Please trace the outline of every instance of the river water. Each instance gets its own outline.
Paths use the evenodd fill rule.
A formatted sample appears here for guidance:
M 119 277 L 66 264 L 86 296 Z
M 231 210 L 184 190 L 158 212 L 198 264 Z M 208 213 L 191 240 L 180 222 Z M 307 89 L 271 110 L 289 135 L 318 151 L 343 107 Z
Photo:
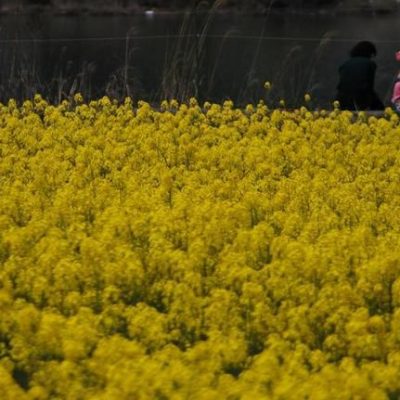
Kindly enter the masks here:
M 119 98 L 129 95 L 133 98 L 156 102 L 163 98 L 175 97 L 182 100 L 194 95 L 201 100 L 220 101 L 230 98 L 239 105 L 264 99 L 274 105 L 281 97 L 290 106 L 300 105 L 306 92 L 312 94 L 314 107 L 329 107 L 335 94 L 338 66 L 346 59 L 349 49 L 359 40 L 372 40 L 378 47 L 376 87 L 380 96 L 388 103 L 393 78 L 399 68 L 394 59 L 394 52 L 400 48 L 400 33 L 399 14 L 377 14 L 347 15 L 315 12 L 306 14 L 273 13 L 263 16 L 224 14 L 165 14 L 122 16 L 53 16 L 45 15 L 0 17 L 0 101 L 13 97 L 20 99 L 32 96 L 36 92 L 41 92 L 54 102 L 80 90 L 86 98 L 96 98 L 106 94 Z M 271 81 L 273 88 L 269 93 L 263 89 L 264 81 Z

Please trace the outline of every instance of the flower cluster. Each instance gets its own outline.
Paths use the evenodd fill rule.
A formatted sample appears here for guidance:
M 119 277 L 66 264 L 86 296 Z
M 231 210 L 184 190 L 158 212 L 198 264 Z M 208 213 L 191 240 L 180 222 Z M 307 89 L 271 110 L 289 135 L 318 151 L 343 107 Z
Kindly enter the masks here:
M 13 101 L 0 106 L 0 399 L 7 400 L 85 399 L 89 400 L 172 399 L 394 399 L 400 395 L 400 137 L 399 117 L 388 109 L 382 118 L 340 111 L 270 110 L 262 103 L 239 110 L 229 101 L 222 104 L 164 102 L 158 111 L 142 101 L 135 108 L 128 98 L 123 105 L 106 98 L 87 104 L 80 98 L 54 106 L 37 96 L 19 106 Z

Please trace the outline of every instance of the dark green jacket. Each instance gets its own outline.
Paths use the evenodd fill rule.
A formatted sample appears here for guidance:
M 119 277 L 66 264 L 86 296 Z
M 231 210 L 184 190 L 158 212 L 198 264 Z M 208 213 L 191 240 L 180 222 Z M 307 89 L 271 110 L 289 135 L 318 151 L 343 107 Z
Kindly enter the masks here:
M 339 70 L 340 80 L 338 86 L 338 91 L 349 94 L 370 93 L 374 92 L 374 84 L 376 68 L 376 63 L 368 58 L 360 57 L 353 57 L 340 66 Z
M 362 57 L 352 57 L 339 67 L 339 83 L 337 87 L 337 94 L 336 98 L 339 102 L 342 109 L 355 110 L 380 110 L 384 108 L 383 104 L 376 94 L 374 90 L 375 73 L 377 67 L 374 61 L 368 58 Z

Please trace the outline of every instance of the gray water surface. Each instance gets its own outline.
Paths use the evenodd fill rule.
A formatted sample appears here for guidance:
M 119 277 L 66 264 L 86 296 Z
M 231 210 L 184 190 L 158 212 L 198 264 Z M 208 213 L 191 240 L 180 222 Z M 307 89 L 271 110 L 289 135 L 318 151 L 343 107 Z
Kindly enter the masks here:
M 220 101 L 230 98 L 240 105 L 265 99 L 273 104 L 283 97 L 289 106 L 300 105 L 306 92 L 312 94 L 314 107 L 329 107 L 335 94 L 338 67 L 346 58 L 349 50 L 359 40 L 372 40 L 378 47 L 376 87 L 379 94 L 388 105 L 392 81 L 400 66 L 394 61 L 394 52 L 400 48 L 400 33 L 399 14 L 375 15 L 305 14 L 276 13 L 262 16 L 226 14 L 204 15 L 165 14 L 124 16 L 1 16 L 0 21 L 0 100 L 5 101 L 12 96 L 20 99 L 32 96 L 36 92 L 40 92 L 54 102 L 77 91 L 82 92 L 86 98 L 97 98 L 105 94 L 119 98 L 129 95 L 134 98 L 157 102 L 161 99 L 175 97 L 182 100 L 194 95 L 201 100 Z M 267 94 L 262 86 L 266 80 L 272 82 L 274 89 Z

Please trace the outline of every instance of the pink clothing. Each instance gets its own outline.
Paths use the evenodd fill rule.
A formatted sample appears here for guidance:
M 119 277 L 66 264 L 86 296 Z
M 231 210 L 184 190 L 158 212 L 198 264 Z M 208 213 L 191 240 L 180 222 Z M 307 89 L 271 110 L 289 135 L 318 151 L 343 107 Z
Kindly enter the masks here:
M 391 100 L 393 104 L 399 101 L 400 99 L 400 81 L 397 81 L 394 86 L 393 89 L 392 99 Z

